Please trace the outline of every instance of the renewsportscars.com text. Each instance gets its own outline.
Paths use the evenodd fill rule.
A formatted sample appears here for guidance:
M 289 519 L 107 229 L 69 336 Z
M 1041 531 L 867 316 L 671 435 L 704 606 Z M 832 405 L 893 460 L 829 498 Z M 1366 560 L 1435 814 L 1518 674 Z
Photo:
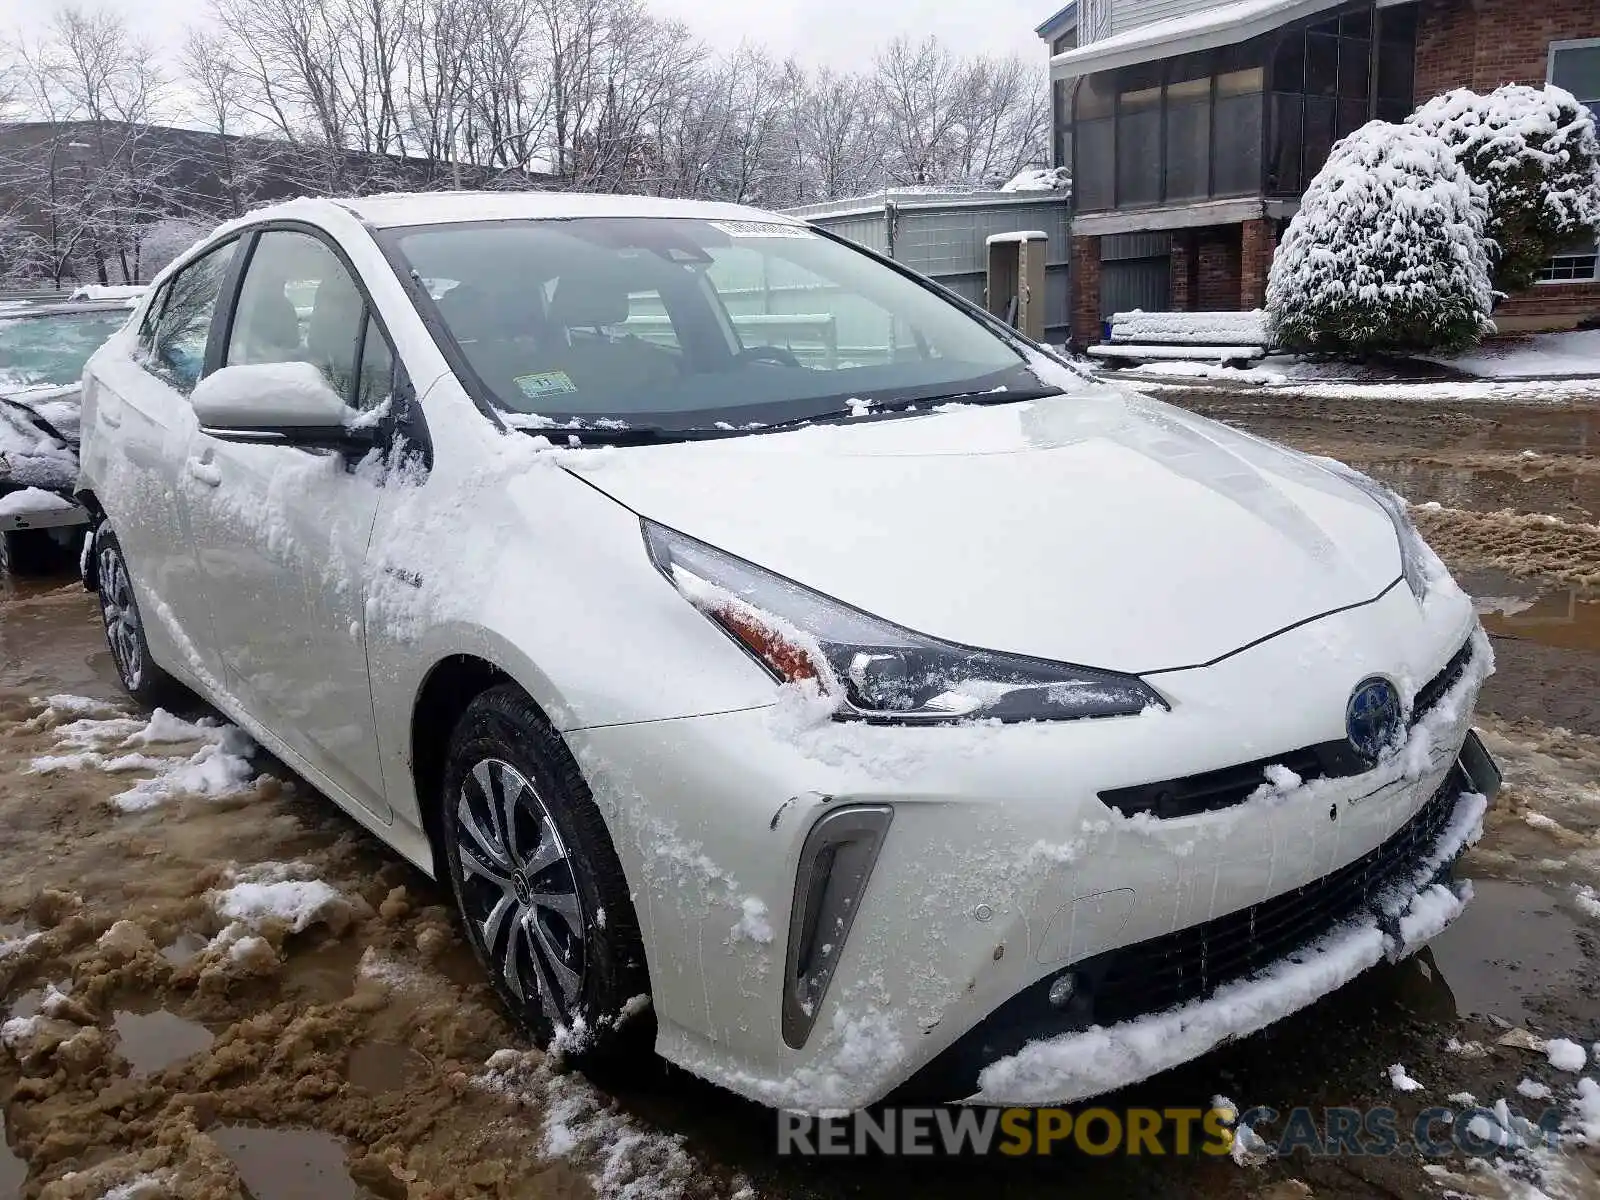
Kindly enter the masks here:
M 1254 1152 L 1276 1157 L 1302 1152 L 1318 1156 L 1367 1157 L 1417 1153 L 1434 1158 L 1458 1153 L 1481 1158 L 1506 1148 L 1508 1136 L 1523 1145 L 1557 1145 L 1562 1116 L 1555 1108 L 1529 1119 L 1517 1118 L 1513 1133 L 1501 1127 L 1491 1110 L 1431 1108 L 1405 1119 L 1393 1108 L 1296 1108 L 1285 1113 L 1259 1107 L 1241 1114 L 1224 1107 L 1110 1109 L 925 1107 L 901 1107 L 825 1116 L 793 1111 L 776 1112 L 777 1153 L 786 1156 L 856 1157 L 861 1156 L 1020 1157 L 1065 1154 L 1152 1156 L 1228 1156 L 1241 1136 Z

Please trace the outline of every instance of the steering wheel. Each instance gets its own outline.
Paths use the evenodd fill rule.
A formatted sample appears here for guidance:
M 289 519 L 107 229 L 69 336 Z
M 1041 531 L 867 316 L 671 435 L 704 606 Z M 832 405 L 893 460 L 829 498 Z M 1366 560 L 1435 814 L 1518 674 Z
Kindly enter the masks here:
M 768 362 L 799 368 L 803 366 L 796 356 L 786 348 L 769 345 L 746 347 L 735 356 L 738 362 Z

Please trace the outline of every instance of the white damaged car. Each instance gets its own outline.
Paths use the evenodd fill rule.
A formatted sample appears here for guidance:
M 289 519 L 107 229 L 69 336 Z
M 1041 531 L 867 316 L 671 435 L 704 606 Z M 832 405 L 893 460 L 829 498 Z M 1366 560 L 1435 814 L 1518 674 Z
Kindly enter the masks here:
M 1092 381 L 999 322 L 897 265 L 796 221 L 740 207 L 627 197 L 447 194 L 288 203 L 224 227 L 162 274 L 136 318 L 87 365 L 80 498 L 98 517 L 87 568 L 127 690 L 154 704 L 178 682 L 198 692 L 457 898 L 469 938 L 507 1005 L 537 1040 L 613 1055 L 644 1031 L 666 1059 L 763 1103 L 816 1109 L 862 1106 L 894 1093 L 1022 1104 L 1072 1100 L 1116 1088 L 1266 1025 L 1442 930 L 1470 895 L 1450 874 L 1499 781 L 1469 721 L 1492 655 L 1471 607 L 1390 494 L 1356 473 Z

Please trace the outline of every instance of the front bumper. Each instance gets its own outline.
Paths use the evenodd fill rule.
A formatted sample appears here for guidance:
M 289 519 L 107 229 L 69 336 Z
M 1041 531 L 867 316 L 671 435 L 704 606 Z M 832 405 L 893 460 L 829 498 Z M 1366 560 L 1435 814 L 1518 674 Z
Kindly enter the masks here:
M 812 1109 L 850 1109 L 882 1100 L 934 1062 L 1014 998 L 1075 964 L 1205 925 L 1324 880 L 1375 851 L 1421 814 L 1454 771 L 1491 653 L 1480 632 L 1481 656 L 1415 729 L 1403 752 L 1363 775 L 1322 779 L 1223 809 L 1169 819 L 1122 815 L 1100 799 L 1103 791 L 1321 743 L 1342 732 L 1345 703 L 1356 681 L 1381 671 L 1418 685 L 1440 673 L 1475 624 L 1467 601 L 1422 613 L 1402 587 L 1374 604 L 1297 628 L 1219 664 L 1162 678 L 1172 711 L 1135 718 L 1042 725 L 892 729 L 814 721 L 784 706 L 675 721 L 569 731 L 568 740 L 605 815 L 632 888 L 649 961 L 660 1054 L 685 1068 L 768 1105 Z M 892 806 L 894 823 L 882 847 L 807 1039 L 797 1048 L 783 1038 L 786 938 L 802 846 L 821 816 L 856 804 Z M 1362 942 L 1376 957 L 1382 957 L 1382 929 Z M 1346 978 L 1323 971 L 1320 995 Z M 1450 906 L 1430 891 L 1429 914 Z
M 1451 865 L 1478 836 L 1499 775 L 1479 784 L 1459 762 L 1422 810 L 1382 845 L 1327 877 L 1243 910 L 1139 944 L 1113 950 L 1046 977 L 1003 1005 L 921 1071 L 903 1091 L 911 1096 L 1013 1106 L 1065 1103 L 1114 1090 L 1195 1058 L 1227 1040 L 1249 1035 L 1317 1000 L 1383 959 L 1397 961 L 1418 949 L 1457 916 L 1471 895 L 1470 881 L 1452 882 Z M 1049 992 L 1067 976 L 1071 998 L 1053 1005 Z M 1462 760 L 1488 761 L 1474 733 Z

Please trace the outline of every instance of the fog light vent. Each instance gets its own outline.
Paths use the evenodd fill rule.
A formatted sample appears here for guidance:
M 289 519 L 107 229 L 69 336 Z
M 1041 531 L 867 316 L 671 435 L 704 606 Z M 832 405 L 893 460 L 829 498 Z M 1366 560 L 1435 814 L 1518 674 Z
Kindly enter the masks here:
M 847 938 L 892 817 L 892 809 L 885 805 L 865 805 L 837 809 L 818 820 L 808 834 L 799 858 L 789 924 L 781 1029 L 786 1043 L 796 1049 L 805 1044 Z

